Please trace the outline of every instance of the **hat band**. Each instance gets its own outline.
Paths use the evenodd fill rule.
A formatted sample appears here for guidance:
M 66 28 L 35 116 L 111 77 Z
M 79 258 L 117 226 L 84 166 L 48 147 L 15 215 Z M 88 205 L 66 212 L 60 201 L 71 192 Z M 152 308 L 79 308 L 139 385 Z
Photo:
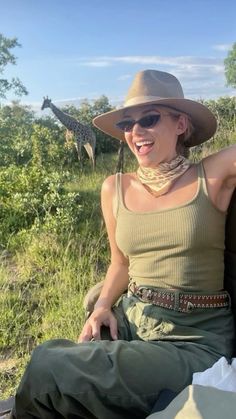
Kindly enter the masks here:
M 133 106 L 139 104 L 140 104 L 151 101 L 159 100 L 164 99 L 158 96 L 137 96 L 139 97 L 134 97 L 130 99 L 129 99 L 125 102 L 124 106 Z
M 150 102 L 163 100 L 168 99 L 184 99 L 184 97 L 174 98 L 169 97 L 151 96 L 138 96 L 127 100 L 124 105 L 125 107 L 138 105 L 139 104 L 146 103 Z

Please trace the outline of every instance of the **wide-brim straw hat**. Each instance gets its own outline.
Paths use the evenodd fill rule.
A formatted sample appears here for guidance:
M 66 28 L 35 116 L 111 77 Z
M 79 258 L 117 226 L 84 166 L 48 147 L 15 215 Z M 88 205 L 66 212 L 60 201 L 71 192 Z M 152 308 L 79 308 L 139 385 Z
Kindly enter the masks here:
M 155 104 L 172 108 L 180 112 L 188 115 L 191 119 L 194 129 L 193 133 L 187 141 L 185 145 L 191 147 L 203 143 L 212 137 L 216 131 L 217 125 L 216 119 L 212 112 L 207 107 L 200 103 L 189 99 L 184 98 L 182 86 L 176 77 L 169 73 L 155 70 L 145 70 L 136 74 L 124 103 L 123 107 L 100 115 L 94 118 L 93 122 L 94 126 L 109 135 L 119 140 L 125 140 L 124 133 L 115 125 L 124 118 L 124 112 L 129 109 L 142 105 Z

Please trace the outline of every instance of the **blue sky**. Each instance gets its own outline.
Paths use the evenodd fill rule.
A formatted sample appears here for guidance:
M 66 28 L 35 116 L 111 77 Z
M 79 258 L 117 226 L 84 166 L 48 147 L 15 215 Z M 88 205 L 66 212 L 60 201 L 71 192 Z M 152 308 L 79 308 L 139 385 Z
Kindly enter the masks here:
M 107 0 L 0 0 L 0 32 L 7 37 L 17 37 L 22 46 L 13 51 L 17 58 L 17 65 L 7 67 L 4 75 L 9 78 L 17 75 L 29 90 L 29 95 L 21 99 L 23 103 L 32 105 L 36 109 L 41 105 L 43 97 L 47 95 L 60 107 L 68 103 L 79 104 L 81 99 L 93 100 L 104 94 L 108 97 L 110 102 L 115 105 L 122 102 L 133 76 L 137 71 L 148 68 L 157 69 L 170 72 L 176 75 L 182 83 L 186 97 L 198 99 L 203 98 L 215 98 L 222 96 L 235 94 L 235 90 L 225 87 L 224 66 L 224 59 L 236 38 L 236 0 L 147 0 L 121 0 L 117 1 Z M 14 99 L 13 95 L 8 95 L 8 100 Z

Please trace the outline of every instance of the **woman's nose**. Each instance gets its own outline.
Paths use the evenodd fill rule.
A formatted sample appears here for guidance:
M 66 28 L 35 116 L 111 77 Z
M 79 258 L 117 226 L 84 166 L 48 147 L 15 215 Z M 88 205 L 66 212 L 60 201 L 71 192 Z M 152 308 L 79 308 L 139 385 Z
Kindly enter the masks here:
M 145 129 L 146 128 L 142 128 L 140 124 L 137 122 L 136 122 L 133 127 L 132 132 L 133 135 L 143 133 L 143 132 Z

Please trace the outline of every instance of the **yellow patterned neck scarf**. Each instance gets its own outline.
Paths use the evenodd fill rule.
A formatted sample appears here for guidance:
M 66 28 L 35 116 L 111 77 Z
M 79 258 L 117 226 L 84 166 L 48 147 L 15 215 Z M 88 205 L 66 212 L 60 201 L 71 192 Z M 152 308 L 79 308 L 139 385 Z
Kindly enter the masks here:
M 159 164 L 157 168 L 148 168 L 140 166 L 137 171 L 137 176 L 140 181 L 150 193 L 157 197 L 164 194 L 168 192 L 175 180 L 179 177 L 185 172 L 186 172 L 190 165 L 190 162 L 183 156 L 179 155 L 173 159 L 169 162 L 164 162 Z

